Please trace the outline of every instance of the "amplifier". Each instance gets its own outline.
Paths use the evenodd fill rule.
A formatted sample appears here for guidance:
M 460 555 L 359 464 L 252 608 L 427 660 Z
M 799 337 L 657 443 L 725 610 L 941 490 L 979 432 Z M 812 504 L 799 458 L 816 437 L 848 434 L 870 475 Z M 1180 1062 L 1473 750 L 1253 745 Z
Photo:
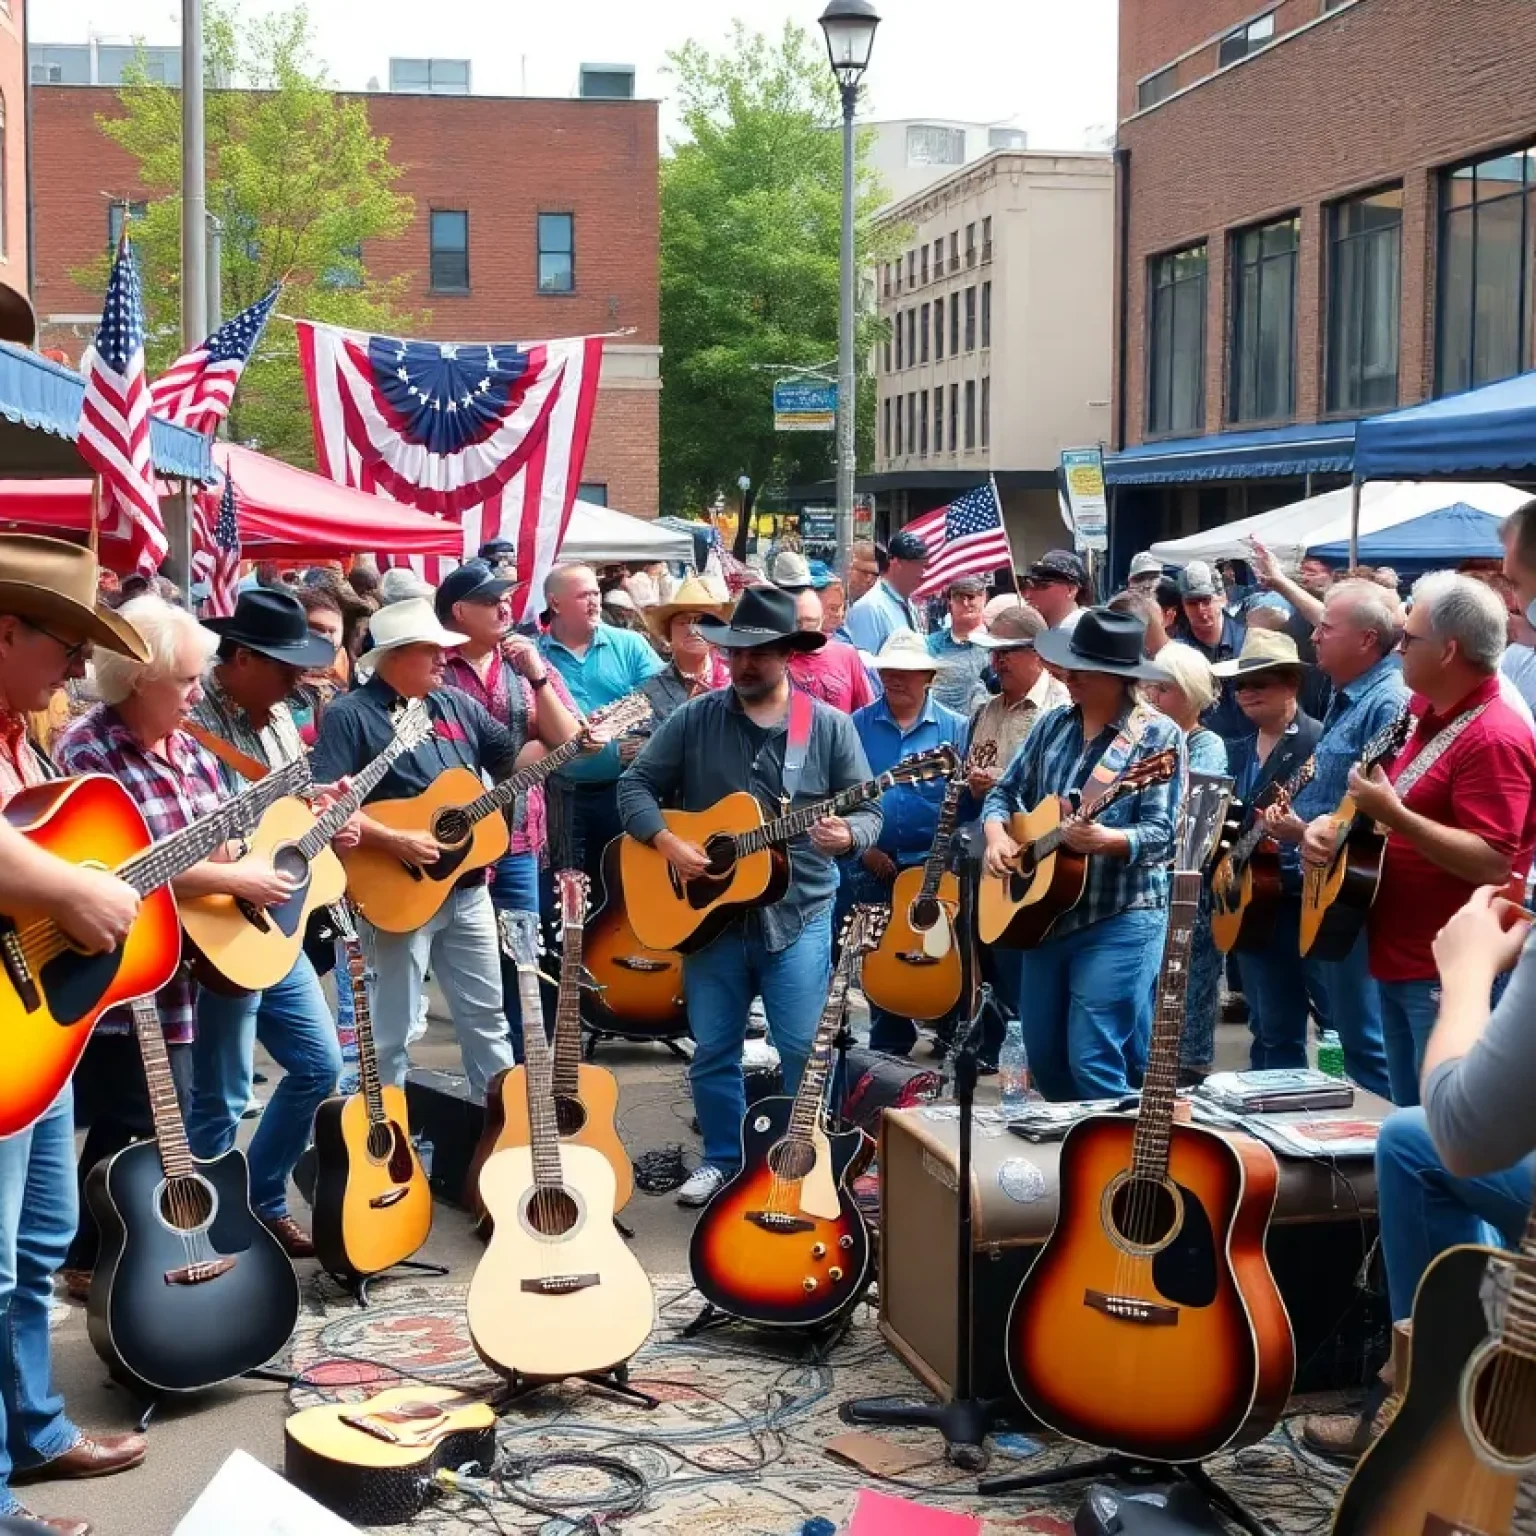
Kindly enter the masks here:
M 1376 1239 L 1374 1166 L 1369 1158 L 1342 1160 L 1334 1167 L 1282 1157 L 1279 1197 L 1266 1248 L 1297 1338 L 1297 1392 L 1357 1387 L 1371 1380 L 1390 1350 L 1390 1324 L 1385 1296 L 1358 1286 Z M 952 1104 L 886 1112 L 880 1134 L 880 1330 L 911 1371 L 941 1398 L 949 1394 L 955 1367 L 958 1113 Z M 973 1371 L 976 1396 L 1012 1399 L 1006 1361 L 1006 1325 L 1013 1298 L 1056 1220 L 1060 1143 L 1030 1143 L 1007 1132 L 997 1111 L 980 1110 L 973 1139 Z M 1360 1091 L 1344 1118 L 1381 1120 L 1391 1107 Z
M 408 1070 L 404 1089 L 413 1137 L 422 1151 L 430 1185 L 437 1198 L 466 1209 L 464 1194 L 469 1167 L 485 1124 L 484 1100 L 473 1096 L 465 1076 L 422 1069 Z

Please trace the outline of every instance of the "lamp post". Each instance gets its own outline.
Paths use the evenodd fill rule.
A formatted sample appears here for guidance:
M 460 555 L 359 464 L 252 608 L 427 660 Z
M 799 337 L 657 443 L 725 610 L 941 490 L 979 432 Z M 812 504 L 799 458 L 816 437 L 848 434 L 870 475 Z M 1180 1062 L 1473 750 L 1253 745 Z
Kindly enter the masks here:
M 837 568 L 845 570 L 852 539 L 854 487 L 856 458 L 855 295 L 855 114 L 861 80 L 868 66 L 880 18 L 871 0 L 830 0 L 819 21 L 826 38 L 832 69 L 840 88 L 843 111 L 843 183 L 840 276 L 839 381 L 837 415 Z

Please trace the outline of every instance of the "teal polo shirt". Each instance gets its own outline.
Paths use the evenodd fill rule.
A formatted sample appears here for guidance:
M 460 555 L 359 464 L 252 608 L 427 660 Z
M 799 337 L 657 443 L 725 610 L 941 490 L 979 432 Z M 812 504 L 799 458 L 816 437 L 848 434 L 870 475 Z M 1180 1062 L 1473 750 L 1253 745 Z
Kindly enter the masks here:
M 584 655 L 578 657 L 546 631 L 536 641 L 546 663 L 559 672 L 579 710 L 586 715 L 629 694 L 666 667 L 664 662 L 639 633 L 600 623 Z M 561 770 L 561 775 L 573 783 L 600 784 L 616 782 L 622 771 L 616 742 L 608 744 L 601 753 L 578 758 Z

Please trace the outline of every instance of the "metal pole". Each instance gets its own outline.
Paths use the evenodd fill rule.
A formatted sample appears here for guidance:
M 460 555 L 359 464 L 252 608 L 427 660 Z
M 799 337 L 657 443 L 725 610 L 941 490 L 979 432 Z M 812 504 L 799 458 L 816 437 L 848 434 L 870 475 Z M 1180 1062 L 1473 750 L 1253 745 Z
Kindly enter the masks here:
M 1351 482 L 1350 524 L 1349 543 L 1349 564 L 1351 568 L 1358 564 L 1358 553 L 1362 482 L 1357 478 L 1353 478 Z
M 222 221 L 210 212 L 207 216 L 207 311 L 206 334 L 210 335 L 219 328 L 223 319 L 222 278 Z
M 854 122 L 858 88 L 856 83 L 841 86 L 844 118 L 843 147 L 843 190 L 840 268 L 841 288 L 839 350 L 837 512 L 836 562 L 839 573 L 846 571 L 853 535 L 854 488 L 856 460 L 855 291 L 855 131 Z

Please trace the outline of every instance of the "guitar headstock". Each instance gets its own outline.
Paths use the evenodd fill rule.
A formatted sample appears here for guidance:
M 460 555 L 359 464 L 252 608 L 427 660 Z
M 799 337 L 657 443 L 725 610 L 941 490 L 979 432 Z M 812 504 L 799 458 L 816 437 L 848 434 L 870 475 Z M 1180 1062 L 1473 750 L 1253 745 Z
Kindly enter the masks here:
M 890 918 L 889 908 L 870 904 L 858 904 L 845 920 L 842 938 L 842 955 L 846 960 L 849 956 L 860 958 L 865 954 L 877 949 Z
M 1312 782 L 1316 774 L 1316 756 L 1314 752 L 1306 761 L 1282 790 L 1287 804 L 1303 789 Z
M 649 719 L 653 712 L 652 704 L 644 694 L 636 691 L 594 712 L 588 718 L 582 732 L 587 742 L 598 745 L 605 745 Z
M 960 769 L 960 759 L 951 745 L 945 745 L 904 759 L 886 774 L 879 776 L 889 784 L 911 784 L 941 778 L 950 778 Z
M 1411 710 L 1406 705 L 1395 719 L 1368 741 L 1361 754 L 1360 765 L 1362 773 L 1366 775 L 1377 766 L 1385 767 L 1399 754 L 1406 743 L 1415 723 Z
M 417 699 L 408 702 L 393 717 L 393 734 L 402 751 L 410 751 L 424 743 L 433 733 L 433 722 L 423 700 Z
M 348 899 L 343 898 L 331 904 L 328 910 L 336 929 L 337 935 L 344 943 L 353 943 L 358 941 L 359 937 L 351 904 Z
M 998 749 L 996 741 L 988 741 L 974 745 L 970 751 L 967 765 L 969 769 L 979 771 L 989 771 L 996 767 L 998 759 Z
M 562 929 L 580 928 L 584 925 L 590 900 L 590 879 L 585 872 L 573 869 L 559 871 L 555 877 L 559 893 Z
M 1228 805 L 1232 796 L 1233 780 L 1225 776 L 1193 773 L 1189 777 L 1181 805 L 1175 836 L 1174 869 L 1177 874 L 1200 874 L 1213 855 L 1224 828 Z
M 538 957 L 540 946 L 539 920 L 535 914 L 521 911 L 501 911 L 496 914 L 502 949 L 520 972 L 538 973 Z
M 1128 791 L 1141 789 L 1170 781 L 1178 772 L 1178 754 L 1175 748 L 1167 748 L 1127 768 L 1118 781 Z

